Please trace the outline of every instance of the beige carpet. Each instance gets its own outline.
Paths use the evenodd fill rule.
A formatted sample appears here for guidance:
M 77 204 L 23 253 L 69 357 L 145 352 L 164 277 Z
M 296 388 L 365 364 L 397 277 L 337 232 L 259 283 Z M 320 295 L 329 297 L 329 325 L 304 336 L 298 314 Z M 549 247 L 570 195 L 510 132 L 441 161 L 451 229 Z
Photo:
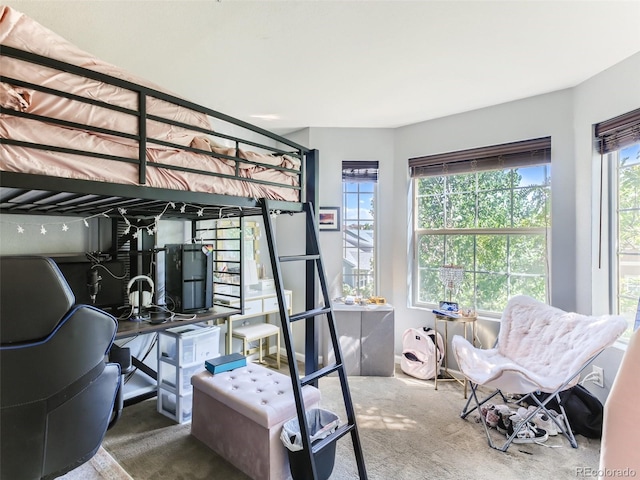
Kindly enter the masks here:
M 72 471 L 58 478 L 58 480 L 132 480 L 132 478 L 113 458 L 102 446 L 89 461 Z
M 482 480 L 571 479 L 581 476 L 579 472 L 598 467 L 600 441 L 577 436 L 579 448 L 573 450 L 564 437 L 550 437 L 545 445 L 512 445 L 505 454 L 489 448 L 482 426 L 473 419 L 463 420 L 458 416 L 465 402 L 461 386 L 454 382 L 440 383 L 438 391 L 434 391 L 433 382 L 411 378 L 398 370 L 395 377 L 349 377 L 350 388 L 355 407 L 368 476 L 373 480 L 467 479 Z M 103 445 L 135 480 L 170 479 L 199 480 L 232 480 L 248 478 L 190 435 L 190 425 L 178 425 L 156 412 L 155 399 L 126 408 L 117 425 L 109 431 Z M 357 469 L 351 447 L 351 439 L 349 435 L 338 442 L 335 467 L 331 478 L 343 480 L 357 478 Z M 337 413 L 341 419 L 345 419 L 338 378 L 321 378 L 320 387 L 323 396 L 322 407 Z M 496 440 L 501 439 L 495 429 Z

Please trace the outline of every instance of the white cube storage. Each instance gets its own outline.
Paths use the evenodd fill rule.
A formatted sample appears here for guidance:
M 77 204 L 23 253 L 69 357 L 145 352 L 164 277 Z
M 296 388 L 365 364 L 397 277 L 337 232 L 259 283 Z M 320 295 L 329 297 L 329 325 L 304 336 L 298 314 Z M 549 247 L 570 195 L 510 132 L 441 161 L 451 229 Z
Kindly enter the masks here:
M 192 392 L 191 377 L 196 374 L 205 370 L 205 361 L 220 355 L 220 327 L 197 324 L 190 324 L 161 331 L 158 335 L 158 384 L 157 407 L 159 412 L 179 423 L 191 422 L 192 398 Z
M 190 422 L 192 417 L 192 411 L 193 397 L 192 393 L 185 395 L 177 395 L 172 393 L 165 389 L 159 389 L 158 394 L 158 411 L 164 415 L 172 419 L 181 424 Z
M 175 392 L 179 395 L 191 393 L 192 386 L 191 383 L 191 376 L 205 370 L 205 366 L 204 361 L 192 365 L 183 367 L 164 362 L 158 373 L 158 387 Z
M 210 326 L 199 324 L 193 324 L 173 328 L 160 332 L 158 350 L 159 359 L 179 365 L 186 365 L 198 362 L 204 363 L 207 359 L 215 357 L 219 355 L 219 348 L 220 328 L 215 326 Z

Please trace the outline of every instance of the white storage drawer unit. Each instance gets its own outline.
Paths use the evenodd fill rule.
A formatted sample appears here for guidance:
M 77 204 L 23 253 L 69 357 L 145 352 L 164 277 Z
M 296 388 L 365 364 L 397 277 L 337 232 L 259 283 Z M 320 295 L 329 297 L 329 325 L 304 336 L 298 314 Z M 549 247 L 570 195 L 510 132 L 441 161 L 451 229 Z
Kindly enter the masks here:
M 158 386 L 157 407 L 159 412 L 180 423 L 191 421 L 192 393 L 191 377 L 205 369 L 205 360 L 220 356 L 220 327 L 197 324 L 193 324 L 164 330 L 158 334 Z
M 200 362 L 204 363 L 205 360 L 218 356 L 219 352 L 219 345 L 220 331 L 219 327 L 203 326 L 196 324 L 168 329 L 165 335 L 163 331 L 159 336 L 159 342 L 158 349 L 160 358 L 166 361 L 184 365 L 196 362 Z M 176 335 L 180 337 L 179 342 Z
M 278 303 L 277 296 L 268 297 L 263 299 L 263 312 L 267 313 L 279 312 L 279 307 Z M 285 292 L 285 296 L 286 304 L 288 311 L 291 307 L 291 292 Z
M 204 361 L 190 366 L 183 367 L 164 362 L 158 376 L 158 387 L 183 395 L 191 392 L 192 388 L 190 380 L 192 376 L 205 370 Z
M 186 423 L 191 421 L 192 413 L 192 393 L 185 395 L 177 395 L 165 390 L 159 390 L 158 395 L 158 411 L 164 415 L 174 420 L 179 423 Z

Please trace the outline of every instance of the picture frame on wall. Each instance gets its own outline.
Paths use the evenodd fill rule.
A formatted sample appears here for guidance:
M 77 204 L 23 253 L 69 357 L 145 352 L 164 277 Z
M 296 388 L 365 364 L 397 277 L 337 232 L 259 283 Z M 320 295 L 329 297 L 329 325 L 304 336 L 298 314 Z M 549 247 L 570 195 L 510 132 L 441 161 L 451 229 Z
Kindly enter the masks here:
M 340 207 L 320 207 L 318 211 L 319 217 L 319 230 L 324 231 L 340 231 Z

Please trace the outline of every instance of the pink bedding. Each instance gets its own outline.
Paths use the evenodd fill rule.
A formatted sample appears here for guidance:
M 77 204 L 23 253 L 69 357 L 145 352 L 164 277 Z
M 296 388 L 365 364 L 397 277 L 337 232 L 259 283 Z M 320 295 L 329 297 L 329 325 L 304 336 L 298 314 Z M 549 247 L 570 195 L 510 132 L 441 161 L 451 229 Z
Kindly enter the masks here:
M 3 75 L 105 102 L 131 110 L 131 113 L 123 113 L 0 82 L 0 103 L 3 107 L 131 134 L 137 134 L 138 94 L 127 89 L 2 56 L 0 60 L 0 70 Z M 0 170 L 129 184 L 138 184 L 138 169 L 136 164 L 13 146 L 2 143 L 0 147 Z M 162 91 L 155 84 L 129 74 L 86 53 L 28 17 L 6 6 L 0 6 L 0 43 L 63 61 Z M 196 131 L 147 120 L 147 137 L 220 154 L 235 156 L 249 161 L 240 164 L 240 177 L 275 182 L 284 185 L 298 185 L 300 161 L 294 157 L 261 153 L 226 147 Z M 138 144 L 136 140 L 106 134 L 74 129 L 3 114 L 0 118 L 0 137 L 101 153 L 137 160 Z M 147 186 L 233 195 L 254 198 L 265 197 L 298 202 L 298 190 L 160 168 L 147 168 Z M 235 161 L 147 142 L 147 166 L 162 163 L 182 166 L 201 171 L 235 175 Z M 207 115 L 147 96 L 147 113 L 211 131 Z M 253 162 L 290 169 L 286 171 L 266 168 Z

